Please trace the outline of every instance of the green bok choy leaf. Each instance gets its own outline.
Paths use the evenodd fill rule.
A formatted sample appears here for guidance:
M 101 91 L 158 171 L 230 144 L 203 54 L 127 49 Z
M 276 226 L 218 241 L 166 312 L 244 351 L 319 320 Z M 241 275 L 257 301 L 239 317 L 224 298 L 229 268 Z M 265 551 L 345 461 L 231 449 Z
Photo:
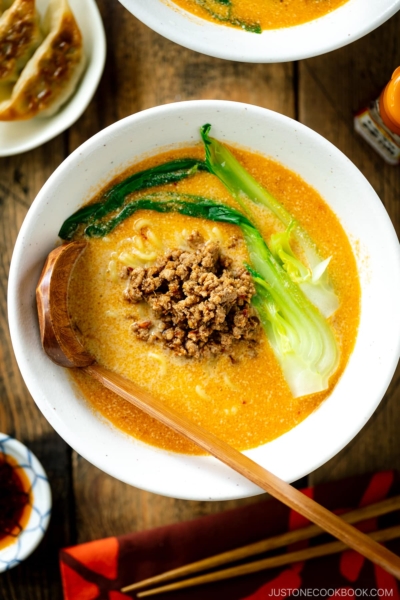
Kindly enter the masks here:
M 208 169 L 204 162 L 191 158 L 184 158 L 174 160 L 134 174 L 107 190 L 103 196 L 101 202 L 83 207 L 68 218 L 63 224 L 59 232 L 60 239 L 71 240 L 80 224 L 94 223 L 99 221 L 111 213 L 121 208 L 129 194 L 153 187 L 177 182 L 188 177 L 193 175 L 199 171 L 204 171 Z
M 330 377 L 337 369 L 339 353 L 336 340 L 328 323 L 292 280 L 280 263 L 274 257 L 257 229 L 244 214 L 226 205 L 207 198 L 185 194 L 159 192 L 147 195 L 126 204 L 119 213 L 107 221 L 89 226 L 86 230 L 87 236 L 103 236 L 107 234 L 124 220 L 139 210 L 144 209 L 157 211 L 162 213 L 175 212 L 194 217 L 237 225 L 241 229 L 248 251 L 251 265 L 247 267 L 253 277 L 257 291 L 253 301 L 270 343 L 283 371 L 286 380 L 294 397 L 310 394 L 327 389 Z
M 298 221 L 286 210 L 283 205 L 258 183 L 225 146 L 215 139 L 208 135 L 212 125 L 206 124 L 200 130 L 205 147 L 208 170 L 217 176 L 244 210 L 248 211 L 243 199 L 248 199 L 267 208 L 278 217 L 287 230 L 273 236 L 270 245 L 272 252 L 294 282 L 298 283 L 305 294 L 319 309 L 326 318 L 332 315 L 339 306 L 339 301 L 329 277 L 327 270 L 330 258 L 324 260 L 320 255 L 316 245 Z M 292 236 L 303 252 L 308 264 L 304 264 L 302 260 L 294 254 L 290 242 Z
M 251 23 L 238 19 L 232 15 L 233 3 L 229 0 L 195 0 L 195 2 L 210 14 L 215 19 L 223 23 L 228 23 L 231 25 L 253 33 L 263 33 L 259 23 Z

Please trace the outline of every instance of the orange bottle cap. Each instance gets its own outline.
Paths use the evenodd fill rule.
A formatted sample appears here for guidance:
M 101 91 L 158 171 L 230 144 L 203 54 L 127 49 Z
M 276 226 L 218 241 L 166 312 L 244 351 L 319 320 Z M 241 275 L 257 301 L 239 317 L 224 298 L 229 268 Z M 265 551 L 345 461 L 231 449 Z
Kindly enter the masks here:
M 382 119 L 386 126 L 397 135 L 400 135 L 400 66 L 393 73 L 391 80 L 384 89 L 380 97 L 380 110 Z

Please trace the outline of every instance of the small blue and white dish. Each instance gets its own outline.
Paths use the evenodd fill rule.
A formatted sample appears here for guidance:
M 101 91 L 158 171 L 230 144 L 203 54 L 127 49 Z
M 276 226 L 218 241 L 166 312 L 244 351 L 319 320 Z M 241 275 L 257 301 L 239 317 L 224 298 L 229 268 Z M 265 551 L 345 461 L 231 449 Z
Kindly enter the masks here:
M 33 453 L 24 445 L 8 435 L 0 433 L 0 456 L 10 457 L 15 471 L 22 470 L 29 485 L 29 515 L 20 532 L 15 536 L 15 540 L 0 549 L 0 572 L 8 570 L 21 563 L 27 556 L 31 554 L 40 542 L 49 524 L 52 503 L 50 486 L 44 469 Z

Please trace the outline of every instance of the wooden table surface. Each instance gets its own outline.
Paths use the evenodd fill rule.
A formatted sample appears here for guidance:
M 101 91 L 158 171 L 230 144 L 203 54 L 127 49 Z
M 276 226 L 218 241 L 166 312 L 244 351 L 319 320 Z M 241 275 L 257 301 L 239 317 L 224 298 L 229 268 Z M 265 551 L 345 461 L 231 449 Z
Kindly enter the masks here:
M 392 71 L 400 64 L 400 13 L 374 32 L 349 46 L 323 56 L 295 63 L 264 65 L 241 64 L 210 58 L 182 48 L 156 34 L 138 21 L 115 0 L 98 0 L 106 29 L 108 48 L 106 69 L 94 99 L 80 120 L 69 130 L 36 150 L 14 157 L 0 159 L 0 308 L 1 363 L 0 396 L 0 431 L 10 434 L 29 446 L 38 457 L 48 474 L 53 492 L 54 508 L 48 532 L 39 548 L 19 566 L 0 576 L 0 599 L 5 600 L 57 600 L 63 598 L 56 554 L 61 547 L 102 537 L 133 532 L 221 511 L 251 502 L 258 502 L 264 497 L 228 502 L 200 502 L 176 500 L 141 491 L 120 482 L 100 471 L 74 452 L 49 425 L 36 407 L 19 374 L 9 337 L 6 307 L 7 278 L 14 243 L 28 208 L 45 181 L 65 158 L 82 143 L 101 129 L 128 115 L 156 105 L 191 99 L 223 99 L 247 102 L 274 110 L 297 119 L 329 139 L 355 163 L 376 190 L 398 231 L 400 226 L 400 169 L 388 165 L 353 132 L 352 119 L 354 112 L 376 96 L 389 79 Z M 400 402 L 399 369 L 386 395 L 375 414 L 355 439 L 333 459 L 308 477 L 310 484 L 375 470 L 400 467 Z

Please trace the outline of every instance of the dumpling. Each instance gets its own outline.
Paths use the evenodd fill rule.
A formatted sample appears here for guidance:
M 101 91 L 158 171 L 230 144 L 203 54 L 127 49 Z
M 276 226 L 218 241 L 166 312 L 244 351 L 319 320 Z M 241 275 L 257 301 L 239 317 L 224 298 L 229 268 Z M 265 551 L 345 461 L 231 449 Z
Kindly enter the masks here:
M 40 29 L 38 12 L 35 7 L 35 0 L 15 0 L 9 9 L 4 12 L 0 18 L 0 83 L 15 82 L 30 58 L 43 39 Z
M 51 116 L 65 103 L 75 90 L 85 65 L 82 36 L 78 26 L 68 4 L 67 0 L 50 0 L 43 24 L 43 30 L 46 36 L 42 43 L 24 68 L 16 84 L 11 90 L 9 86 L 2 86 L 0 93 L 0 120 L 4 121 L 30 119 L 39 113 L 43 116 Z
M 1 13 L 10 7 L 13 2 L 13 0 L 0 0 L 0 16 L 1 14 Z
M 50 0 L 43 24 L 43 30 L 46 37 L 25 67 L 7 99 L 0 102 L 0 121 L 4 121 L 30 119 L 40 113 L 41 116 L 51 116 L 65 103 L 75 90 L 85 66 L 82 35 L 69 6 L 67 0 Z

